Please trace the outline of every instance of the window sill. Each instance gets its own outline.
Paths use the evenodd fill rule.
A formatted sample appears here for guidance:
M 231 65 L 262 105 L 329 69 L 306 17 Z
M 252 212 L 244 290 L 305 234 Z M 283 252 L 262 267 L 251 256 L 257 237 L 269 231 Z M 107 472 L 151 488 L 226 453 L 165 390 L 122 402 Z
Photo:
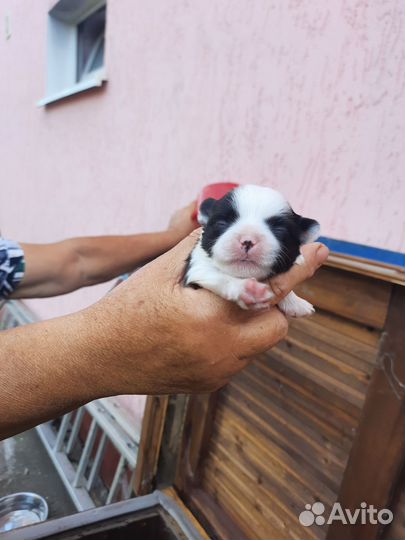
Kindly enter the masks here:
M 37 102 L 37 107 L 42 107 L 55 102 L 60 101 L 73 95 L 92 89 L 97 87 L 101 87 L 107 80 L 106 75 L 103 73 L 76 84 L 59 92 L 50 95 L 44 98 Z

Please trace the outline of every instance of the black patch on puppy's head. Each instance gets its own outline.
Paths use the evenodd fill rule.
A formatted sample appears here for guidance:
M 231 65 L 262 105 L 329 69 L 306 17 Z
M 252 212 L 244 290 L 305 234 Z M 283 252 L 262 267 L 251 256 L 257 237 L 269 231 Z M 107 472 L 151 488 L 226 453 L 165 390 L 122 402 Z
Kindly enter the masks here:
M 198 211 L 198 220 L 200 224 L 200 225 L 205 226 L 207 223 L 211 213 L 216 200 L 212 198 L 210 198 L 203 200 L 201 204 Z
M 271 270 L 271 275 L 275 275 L 286 272 L 292 267 L 295 261 L 300 254 L 300 246 L 306 243 L 313 241 L 318 237 L 319 231 L 319 224 L 314 220 L 300 216 L 291 209 L 289 211 L 279 215 L 273 216 L 266 221 L 271 231 L 280 243 L 280 252 Z
M 200 214 L 204 215 L 206 219 L 204 226 L 201 244 L 202 248 L 211 256 L 213 247 L 220 236 L 236 221 L 239 216 L 237 210 L 236 211 L 232 190 L 219 200 L 210 199 L 204 200 L 200 207 Z
M 314 242 L 319 237 L 320 231 L 320 225 L 317 221 L 310 218 L 306 218 L 295 214 L 297 218 L 301 232 L 300 236 L 301 244 L 305 244 L 307 243 Z

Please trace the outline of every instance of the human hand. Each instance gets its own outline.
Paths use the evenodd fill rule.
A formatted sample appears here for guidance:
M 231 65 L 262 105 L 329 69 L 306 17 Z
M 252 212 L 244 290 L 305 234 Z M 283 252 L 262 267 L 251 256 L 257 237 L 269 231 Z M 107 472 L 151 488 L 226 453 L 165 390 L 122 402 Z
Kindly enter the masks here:
M 264 352 L 286 336 L 288 325 L 285 316 L 275 307 L 265 312 L 247 312 L 204 289 L 195 290 L 181 285 L 185 262 L 199 235 L 197 230 L 171 250 L 137 272 L 98 303 L 87 310 L 86 318 L 94 325 L 96 320 L 97 362 L 105 365 L 97 382 L 99 395 L 135 393 L 156 394 L 212 391 L 224 385 L 236 373 L 246 366 L 251 355 Z M 318 244 L 308 244 L 303 251 L 305 263 L 276 278 L 272 285 L 279 298 L 284 297 L 298 283 L 310 277 L 327 257 L 328 249 Z
M 131 393 L 152 394 L 212 391 L 220 387 L 247 364 L 250 356 L 267 350 L 285 336 L 288 326 L 286 318 L 276 307 L 264 312 L 248 312 L 204 289 L 194 290 L 180 284 L 186 260 L 199 235 L 196 231 L 173 249 L 140 270 L 96 304 L 78 313 L 0 332 L 0 363 L 2 370 L 0 389 L 0 439 L 10 436 L 72 410 L 92 400 L 110 395 Z M 299 282 L 311 276 L 327 256 L 327 249 L 313 243 L 302 248 L 306 263 L 277 278 L 272 285 L 274 292 L 282 298 Z
M 196 201 L 193 201 L 186 206 L 180 209 L 175 212 L 170 219 L 168 227 L 168 231 L 172 232 L 177 238 L 177 242 L 183 239 L 195 229 L 198 227 L 198 222 L 192 217 L 195 210 L 196 205 Z
M 277 275 L 268 281 L 274 296 L 270 301 L 270 305 L 276 305 L 292 291 L 296 285 L 313 276 L 315 272 L 326 260 L 329 254 L 329 249 L 323 244 L 319 242 L 315 242 L 301 246 L 300 250 L 302 258 L 299 264 L 294 264 L 292 268 L 286 273 Z

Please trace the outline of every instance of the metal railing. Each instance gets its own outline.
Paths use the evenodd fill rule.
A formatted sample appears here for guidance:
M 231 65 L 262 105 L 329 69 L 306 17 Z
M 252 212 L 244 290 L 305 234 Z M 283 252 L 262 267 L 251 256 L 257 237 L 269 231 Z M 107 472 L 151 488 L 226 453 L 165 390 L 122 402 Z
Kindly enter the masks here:
M 117 500 L 124 500 L 131 496 L 134 472 L 137 458 L 138 442 L 124 431 L 115 418 L 108 410 L 101 400 L 97 400 L 63 416 L 57 428 L 51 421 L 37 427 L 38 433 L 76 507 L 80 511 L 104 504 L 109 504 Z M 119 456 L 111 484 L 108 488 L 96 490 L 96 481 L 100 481 L 100 469 L 103 462 L 108 441 L 113 445 Z M 79 437 L 86 411 L 90 414 L 91 422 L 83 441 Z M 97 491 L 97 495 L 93 495 L 92 491 Z

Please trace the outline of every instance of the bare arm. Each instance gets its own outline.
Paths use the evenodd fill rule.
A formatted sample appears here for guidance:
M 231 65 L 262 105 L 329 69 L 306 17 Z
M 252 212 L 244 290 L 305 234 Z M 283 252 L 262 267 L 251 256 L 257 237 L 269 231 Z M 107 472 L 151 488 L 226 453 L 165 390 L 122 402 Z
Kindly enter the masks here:
M 83 287 L 105 282 L 119 275 L 133 270 L 139 265 L 163 253 L 175 245 L 177 237 L 169 231 L 162 232 L 129 236 L 112 236 L 75 238 L 51 244 L 20 244 L 24 251 L 26 264 L 25 274 L 21 283 L 10 297 L 15 298 L 28 298 L 49 297 L 67 293 Z
M 277 308 L 261 313 L 249 313 L 203 289 L 197 290 L 183 287 L 180 283 L 185 261 L 195 242 L 195 236 L 190 236 L 168 253 L 146 266 L 93 306 L 76 314 L 15 329 L 0 333 L 0 438 L 6 437 L 64 413 L 98 397 L 120 394 L 148 394 L 181 393 L 212 391 L 224 385 L 231 376 L 247 365 L 247 357 L 268 349 L 285 336 L 287 329 L 287 321 Z M 277 287 L 284 297 L 298 282 L 310 277 L 327 256 L 327 248 L 312 244 L 304 247 L 305 265 L 295 267 L 282 278 L 278 277 Z
M 196 224 L 192 221 L 191 216 L 195 202 L 181 210 L 174 215 L 167 231 L 125 236 L 109 236 L 74 238 L 51 244 L 35 244 L 21 243 L 25 256 L 26 266 L 24 278 L 11 297 L 18 298 L 49 297 L 67 293 L 83 287 L 107 281 L 119 275 L 133 270 L 138 266 L 160 255 L 174 246 L 195 228 Z

